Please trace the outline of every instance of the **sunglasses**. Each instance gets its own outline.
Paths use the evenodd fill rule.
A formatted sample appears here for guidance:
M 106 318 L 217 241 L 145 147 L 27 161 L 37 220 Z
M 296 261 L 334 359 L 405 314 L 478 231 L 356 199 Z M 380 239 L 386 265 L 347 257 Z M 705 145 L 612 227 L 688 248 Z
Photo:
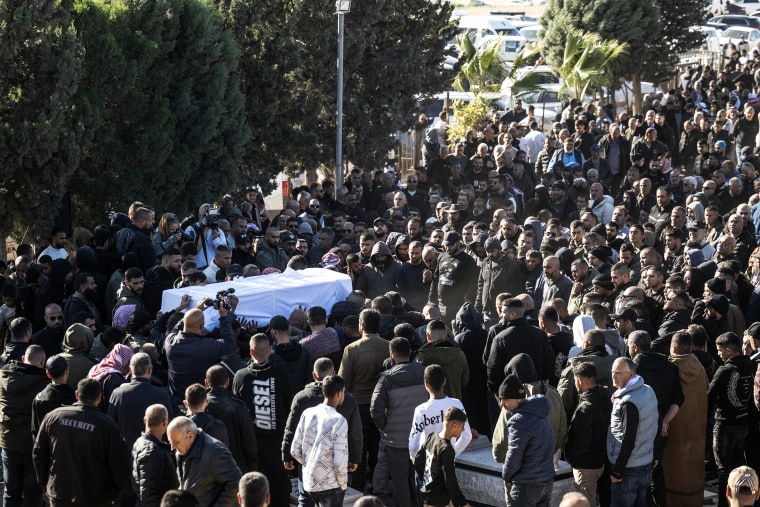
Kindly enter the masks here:
M 63 321 L 63 317 L 62 315 L 60 316 L 54 316 L 46 317 L 50 320 L 55 321 Z

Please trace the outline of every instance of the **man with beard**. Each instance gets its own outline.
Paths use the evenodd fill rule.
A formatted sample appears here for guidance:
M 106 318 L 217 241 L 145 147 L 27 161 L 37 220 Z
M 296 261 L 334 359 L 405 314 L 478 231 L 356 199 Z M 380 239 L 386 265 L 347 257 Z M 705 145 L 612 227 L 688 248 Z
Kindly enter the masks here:
M 293 256 L 297 254 L 297 240 L 296 236 L 292 233 L 288 232 L 283 232 L 280 237 L 280 243 L 282 244 L 283 250 L 288 259 L 292 258 Z M 243 264 L 239 262 L 235 262 L 235 252 L 233 252 L 233 262 L 237 264 L 244 265 L 252 263 L 250 262 Z
M 256 259 L 256 264 L 262 271 L 267 268 L 272 267 L 279 269 L 281 272 L 285 270 L 288 260 L 287 256 L 280 246 L 280 241 L 281 237 L 279 229 L 275 227 L 271 227 L 266 230 L 264 242 L 259 242 Z M 322 243 L 322 234 L 320 234 L 320 243 Z M 325 234 L 326 238 L 330 234 Z M 320 248 L 325 245 L 320 244 Z M 331 242 L 334 236 L 330 238 Z
M 453 319 L 458 309 L 465 300 L 473 302 L 475 297 L 478 268 L 474 259 L 461 248 L 461 237 L 456 231 L 448 231 L 445 236 L 443 243 L 446 250 L 440 255 L 434 272 L 429 294 L 428 301 L 439 306 L 441 313 L 445 316 L 444 321 Z
M 45 350 L 47 358 L 62 352 L 62 344 L 64 336 L 64 326 L 63 312 L 61 308 L 58 304 L 50 304 L 45 307 L 44 316 L 46 326 L 32 336 L 31 343 L 42 346 Z
M 150 269 L 145 276 L 145 283 L 143 293 L 143 298 L 146 311 L 151 315 L 155 315 L 160 310 L 163 291 L 174 288 L 174 281 L 180 276 L 181 260 L 181 252 L 175 248 L 169 248 L 164 251 L 161 258 L 161 264 Z
M 126 305 L 136 305 L 135 310 L 145 310 L 142 296 L 145 283 L 143 273 L 138 267 L 133 267 L 125 270 L 125 279 L 116 294 L 117 300 L 113 309 L 114 314 L 119 307 Z
M 396 282 L 399 268 L 399 264 L 393 260 L 391 250 L 384 242 L 380 241 L 373 245 L 370 257 L 370 262 L 367 266 L 361 273 L 364 276 L 357 278 L 355 288 L 365 293 L 368 298 L 373 299 L 378 296 L 383 295 L 387 292 L 396 290 Z
M 478 280 L 475 304 L 475 308 L 484 313 L 484 319 L 487 324 L 492 324 L 498 322 L 498 313 L 496 305 L 496 298 L 500 293 L 505 291 L 514 294 L 521 293 L 524 289 L 524 283 L 525 275 L 519 262 L 509 258 L 504 253 L 498 238 L 493 237 L 486 240 L 484 245 L 487 257 L 483 260 L 482 267 Z
M 409 260 L 402 263 L 398 270 L 397 281 L 398 290 L 411 306 L 417 310 L 421 310 L 427 301 L 427 297 L 429 289 L 429 283 L 423 282 L 423 276 L 426 266 L 423 262 L 423 244 L 419 241 L 413 241 L 409 246 Z
M 74 280 L 74 285 L 75 291 L 68 299 L 64 308 L 64 321 L 67 327 L 75 322 L 74 317 L 77 313 L 84 311 L 92 314 L 98 331 L 102 330 L 103 325 L 101 317 L 94 302 L 97 296 L 97 287 L 93 274 L 81 272 L 77 274 Z
M 150 236 L 152 230 L 154 225 L 155 211 L 142 207 L 135 210 L 134 216 L 132 222 L 128 227 L 133 230 L 133 233 L 127 247 L 127 252 L 133 252 L 137 254 L 139 261 L 138 265 L 144 272 L 156 265 L 156 256 Z

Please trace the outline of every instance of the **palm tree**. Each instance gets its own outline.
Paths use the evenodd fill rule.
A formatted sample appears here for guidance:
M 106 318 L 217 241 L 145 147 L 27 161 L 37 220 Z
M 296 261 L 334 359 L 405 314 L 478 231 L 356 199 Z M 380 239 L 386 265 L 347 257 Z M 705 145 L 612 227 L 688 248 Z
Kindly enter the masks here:
M 507 75 L 506 63 L 500 55 L 501 40 L 497 39 L 484 45 L 479 48 L 475 46 L 474 34 L 465 32 L 456 36 L 462 64 L 453 85 L 456 90 L 464 92 L 471 92 L 477 95 L 486 92 L 498 92 L 504 79 Z
M 604 40 L 599 34 L 577 30 L 572 30 L 567 34 L 563 60 L 559 70 L 561 81 L 560 92 L 566 95 L 572 95 L 580 100 L 588 91 L 597 89 L 612 82 L 614 77 L 621 74 L 621 57 L 627 50 L 627 44 L 614 40 Z

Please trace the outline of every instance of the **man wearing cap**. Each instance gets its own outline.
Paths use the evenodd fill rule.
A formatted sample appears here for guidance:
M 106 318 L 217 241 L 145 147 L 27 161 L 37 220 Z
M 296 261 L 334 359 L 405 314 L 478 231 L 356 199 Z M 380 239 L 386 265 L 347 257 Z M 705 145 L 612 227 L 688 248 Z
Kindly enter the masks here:
M 689 242 L 698 242 L 701 246 L 701 250 L 705 259 L 711 259 L 715 253 L 715 247 L 706 241 L 706 234 L 707 226 L 704 221 L 692 221 L 687 228 L 689 235 Z
M 632 359 L 626 358 L 617 358 L 613 364 L 612 371 L 613 386 L 617 389 L 612 396 L 613 409 L 607 439 L 607 459 L 611 463 L 612 505 L 620 507 L 645 507 L 647 503 L 647 492 L 652 476 L 654 441 L 658 428 L 657 398 L 653 390 L 645 384 L 643 378 L 636 374 L 636 366 Z
M 609 272 L 605 273 L 602 273 L 595 276 L 592 281 L 594 292 L 602 296 L 603 298 L 602 304 L 606 306 L 611 310 L 614 306 L 616 291 L 615 285 Z
M 731 507 L 745 507 L 757 502 L 760 497 L 760 489 L 758 480 L 758 476 L 754 469 L 747 466 L 741 466 L 734 469 L 730 474 L 725 492 L 728 502 Z M 723 492 L 719 490 L 721 496 Z
M 171 247 L 163 251 L 160 265 L 150 268 L 145 274 L 145 284 L 143 290 L 143 301 L 146 309 L 151 315 L 155 315 L 160 309 L 162 296 L 164 290 L 173 289 L 175 280 L 180 276 L 181 260 L 181 252 L 175 248 Z
M 735 333 L 722 333 L 715 341 L 719 356 L 723 364 L 715 372 L 708 391 L 708 414 L 715 414 L 715 425 L 713 431 L 713 450 L 718 471 L 719 483 L 719 491 L 724 491 L 728 484 L 729 471 L 744 462 L 745 442 L 747 437 L 753 391 L 753 379 L 755 372 L 755 364 L 741 352 L 741 340 Z M 727 507 L 728 501 L 721 496 L 718 503 L 719 507 Z
M 678 273 L 682 271 L 685 262 L 684 257 L 683 237 L 681 229 L 671 226 L 667 226 L 664 233 L 666 246 L 665 258 L 663 267 L 667 273 Z
M 439 306 L 441 313 L 445 316 L 444 320 L 451 320 L 465 300 L 472 302 L 475 301 L 478 277 L 478 268 L 475 260 L 461 248 L 461 237 L 456 231 L 450 231 L 445 234 L 443 244 L 446 251 L 439 255 L 433 275 L 428 298 L 429 303 Z
M 593 278 L 598 274 L 595 270 L 591 270 L 589 265 L 585 259 L 581 258 L 573 261 L 571 265 L 571 275 L 574 282 L 571 290 L 571 294 L 568 300 L 568 312 L 571 314 L 579 314 L 584 295 L 594 290 L 592 282 Z
M 587 257 L 590 265 L 594 267 L 598 273 L 608 276 L 610 275 L 611 267 L 609 260 L 612 254 L 612 250 L 606 245 L 600 245 L 592 248 L 588 252 Z M 596 238 L 600 236 L 595 234 Z
M 567 185 L 562 181 L 558 180 L 553 182 L 549 189 L 549 198 L 556 211 L 556 216 L 562 223 L 567 224 L 569 215 L 577 209 L 572 199 L 567 196 Z
M 483 312 L 485 323 L 494 324 L 498 319 L 498 312 L 496 306 L 496 299 L 499 294 L 505 291 L 514 294 L 524 291 L 524 282 L 525 276 L 519 262 L 505 255 L 498 237 L 490 237 L 485 242 L 486 257 L 483 261 L 478 278 L 475 306 L 477 310 Z
M 509 436 L 508 448 L 502 472 L 502 477 L 505 483 L 505 497 L 508 505 L 548 505 L 553 487 L 554 473 L 553 457 L 554 451 L 554 440 L 552 428 L 548 418 L 551 408 L 547 398 L 539 394 L 526 399 L 525 388 L 518 376 L 513 374 L 506 377 L 497 390 L 502 409 L 512 413 L 507 422 L 507 432 Z
M 494 337 L 486 365 L 487 369 L 488 387 L 494 395 L 498 395 L 498 389 L 505 377 L 504 369 L 508 362 L 519 353 L 527 353 L 533 361 L 538 379 L 545 380 L 554 377 L 554 354 L 546 333 L 529 323 L 525 316 L 525 307 L 520 298 L 515 297 L 502 302 L 502 318 L 506 323 L 506 327 Z
M 251 253 L 251 240 L 247 234 L 243 233 L 234 236 L 234 240 L 235 244 L 232 253 L 232 263 L 242 266 L 255 263 L 255 258 Z M 259 248 L 264 244 L 261 241 Z

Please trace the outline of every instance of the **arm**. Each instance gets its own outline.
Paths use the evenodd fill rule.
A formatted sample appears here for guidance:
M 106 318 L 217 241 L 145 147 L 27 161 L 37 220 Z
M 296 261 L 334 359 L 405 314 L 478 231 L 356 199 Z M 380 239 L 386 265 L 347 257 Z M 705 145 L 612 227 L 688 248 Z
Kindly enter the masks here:
M 385 375 L 381 375 L 377 382 L 371 399 L 370 410 L 370 414 L 374 423 L 381 432 L 386 425 L 387 419 L 388 397 L 388 391 L 385 384 L 387 378 Z
M 354 398 L 353 403 L 353 408 L 348 419 L 348 437 L 349 463 L 353 464 L 357 464 L 361 462 L 364 442 L 362 422 L 358 407 L 358 405 Z
M 345 380 L 346 391 L 353 392 L 352 375 L 352 366 L 351 359 L 350 355 L 351 347 L 346 347 L 343 352 L 343 356 L 341 362 L 338 374 Z
M 163 483 L 164 469 L 171 460 L 166 460 L 164 453 L 154 452 L 146 455 L 142 453 L 135 456 L 134 464 L 136 474 L 135 477 L 138 483 L 138 498 L 142 505 L 159 505 L 165 492 Z
M 334 438 L 333 451 L 333 463 L 335 467 L 336 475 L 339 486 L 341 490 L 345 490 L 347 486 L 348 448 L 348 443 L 347 434 L 348 430 L 346 420 L 341 415 L 340 422 L 335 425 L 333 429 Z
M 258 445 L 255 433 L 255 426 L 247 410 L 241 405 L 238 418 L 242 424 L 241 428 L 241 432 L 239 436 L 240 442 L 242 448 L 245 465 L 247 469 L 245 472 L 258 470 Z
M 492 453 L 495 461 L 499 463 L 504 463 L 507 454 L 508 444 L 507 426 L 508 414 L 506 410 L 500 408 L 499 416 L 493 432 L 492 443 Z
M 414 411 L 409 438 L 408 439 L 408 448 L 410 457 L 413 462 L 418 452 L 424 444 L 423 438 L 424 434 L 422 430 L 424 426 L 424 422 L 422 419 L 419 407 L 418 405 Z
M 33 462 L 38 484 L 39 484 L 43 491 L 46 491 L 49 477 L 50 453 L 50 444 L 49 437 L 46 431 L 44 419 L 42 426 L 36 437 L 33 449 Z
M 227 317 L 222 305 L 220 305 L 220 323 L 219 321 L 220 338 L 215 340 L 217 351 L 220 357 L 231 353 L 235 346 L 235 338 L 230 321 L 230 317 Z
M 522 432 L 516 426 L 522 422 L 516 420 L 512 424 L 507 426 L 508 436 L 508 447 L 503 470 L 502 475 L 505 482 L 511 483 L 514 476 L 520 469 L 523 461 L 524 452 L 529 443 L 529 439 L 522 435 Z M 520 417 L 519 415 L 513 415 L 513 418 Z
M 621 408 L 621 423 L 625 429 L 620 452 L 616 461 L 612 466 L 611 474 L 614 479 L 620 480 L 629 458 L 635 445 L 635 439 L 639 422 L 639 415 L 636 406 L 632 403 L 624 403 Z
M 300 463 L 303 463 L 303 442 L 304 434 L 305 430 L 303 422 L 303 417 L 302 416 L 297 426 L 295 433 L 293 437 L 293 442 L 291 446 L 290 453 L 293 458 Z
M 300 399 L 297 395 L 292 401 L 291 406 L 284 431 L 282 445 L 281 444 L 282 459 L 284 463 L 292 462 L 293 458 L 290 451 L 296 430 L 303 412 L 299 403 Z
M 119 494 L 124 491 L 130 486 L 131 480 L 131 454 L 123 438 L 119 429 L 114 423 L 108 430 L 109 431 L 108 444 L 109 452 L 107 453 L 109 462 L 108 466 L 111 478 Z M 118 498 L 112 499 L 117 500 Z
M 439 454 L 441 469 L 447 489 L 449 498 L 454 506 L 463 506 L 467 505 L 467 501 L 459 486 L 455 472 L 455 453 L 447 450 Z
M 493 341 L 489 357 L 486 365 L 487 369 L 487 382 L 488 388 L 494 395 L 498 393 L 499 386 L 505 377 L 504 371 L 504 367 L 506 363 L 504 351 L 502 349 L 500 341 L 497 336 Z
M 477 310 L 482 312 L 483 310 L 482 297 L 484 281 L 483 278 L 483 269 L 481 269 L 478 277 L 476 295 L 474 305 Z

